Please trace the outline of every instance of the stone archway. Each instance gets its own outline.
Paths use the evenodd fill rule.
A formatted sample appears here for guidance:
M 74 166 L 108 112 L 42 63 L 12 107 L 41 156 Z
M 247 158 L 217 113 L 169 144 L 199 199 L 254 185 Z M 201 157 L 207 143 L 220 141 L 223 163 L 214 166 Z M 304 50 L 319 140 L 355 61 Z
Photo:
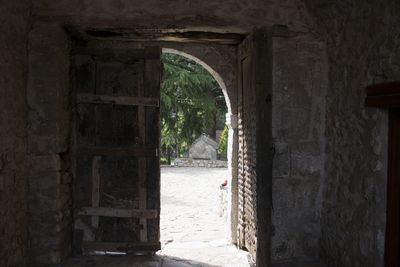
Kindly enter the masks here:
M 203 67 L 212 75 L 219 85 L 223 92 L 226 104 L 228 109 L 228 113 L 232 114 L 231 106 L 231 102 L 228 95 L 226 86 L 224 81 L 220 74 L 217 72 L 210 66 L 202 60 L 192 55 L 176 49 L 168 48 L 163 48 L 161 52 L 166 53 L 176 54 L 187 58 L 192 60 L 197 63 Z

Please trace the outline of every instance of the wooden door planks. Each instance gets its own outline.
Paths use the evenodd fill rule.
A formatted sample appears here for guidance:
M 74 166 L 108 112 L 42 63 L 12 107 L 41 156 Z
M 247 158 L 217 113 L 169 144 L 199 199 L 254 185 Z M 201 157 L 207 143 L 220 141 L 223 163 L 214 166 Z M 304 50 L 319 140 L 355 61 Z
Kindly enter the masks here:
M 98 208 L 100 203 L 100 175 L 99 170 L 100 172 L 100 167 L 101 157 L 99 156 L 94 156 L 92 162 L 92 207 L 94 208 Z M 99 224 L 99 217 L 97 216 L 92 216 L 91 221 L 92 221 L 92 225 L 94 228 L 98 228 Z
M 77 100 L 79 104 L 111 104 L 116 105 L 139 106 L 148 106 L 159 107 L 159 99 L 151 97 L 143 97 L 121 96 L 116 96 L 102 95 L 88 94 L 82 93 L 77 95 Z
M 80 242 L 86 252 L 99 250 L 103 251 L 146 252 L 153 252 L 160 249 L 158 224 L 159 226 L 159 189 L 155 198 L 153 192 L 149 193 L 159 181 L 159 163 L 158 159 L 159 133 L 159 100 L 161 60 L 161 48 L 152 48 L 125 50 L 104 49 L 96 50 L 90 49 L 74 50 L 73 54 L 91 59 L 82 63 L 77 60 L 81 77 L 86 77 L 88 70 L 97 74 L 99 68 L 88 65 L 101 63 L 104 79 L 100 80 L 93 78 L 91 84 L 83 82 L 76 96 L 77 104 L 88 109 L 109 106 L 118 110 L 131 107 L 117 107 L 117 105 L 135 107 L 134 117 L 130 116 L 125 118 L 126 122 L 133 124 L 129 121 L 133 119 L 135 140 L 124 146 L 118 146 L 119 143 L 93 142 L 86 140 L 76 143 L 76 152 L 91 165 L 91 175 L 85 173 L 85 177 L 89 178 L 90 182 L 82 182 L 92 186 L 85 191 L 91 193 L 76 210 L 75 228 L 83 230 L 86 237 Z M 135 175 L 132 177 L 128 175 L 127 179 L 135 179 L 136 188 L 135 199 L 139 200 L 138 205 L 122 207 L 116 206 L 103 206 L 101 199 L 102 194 L 100 188 L 105 183 L 112 182 L 112 177 L 107 182 L 107 175 L 111 175 L 102 164 L 115 157 L 122 158 L 136 158 Z M 135 79 L 143 81 L 135 83 L 134 92 L 128 91 L 132 87 L 126 84 L 131 77 L 131 72 L 121 80 L 118 71 L 112 68 L 118 62 L 125 64 L 137 64 L 139 71 Z M 114 217 L 124 228 L 128 222 L 133 222 L 134 226 L 132 232 L 136 232 L 128 239 L 110 235 L 98 235 L 101 231 L 110 230 L 116 225 L 110 225 Z M 103 86 L 99 92 L 97 88 L 99 80 Z M 98 134 L 99 128 L 92 131 L 94 135 Z M 85 119 L 90 122 L 89 113 Z M 82 167 L 82 174 L 86 170 Z M 114 75 L 119 78 L 112 79 Z
M 81 153 L 85 155 L 100 156 L 123 156 L 142 157 L 146 157 L 155 156 L 157 153 L 158 148 L 154 147 L 137 146 L 131 147 L 126 147 L 122 148 L 118 147 L 100 147 L 84 145 L 79 145 L 78 148 L 79 153 Z
M 139 189 L 139 209 L 147 209 L 147 202 L 146 173 L 146 158 L 141 156 L 138 160 Z M 142 146 L 146 144 L 146 127 L 145 122 L 146 110 L 144 106 L 138 106 L 138 130 L 139 142 Z M 140 223 L 139 221 L 141 227 L 140 232 L 140 242 L 148 242 L 147 233 L 147 218 L 140 218 Z M 143 98 L 144 94 L 144 88 L 140 87 L 138 91 L 138 96 Z M 145 70 L 144 76 L 147 74 Z M 146 79 L 144 83 L 146 85 Z M 146 64 L 146 61 L 143 63 Z
M 239 199 L 238 231 L 238 243 L 240 247 L 244 247 L 248 249 L 252 258 L 260 267 L 269 266 L 270 260 L 271 231 L 270 227 L 271 221 L 272 189 L 272 156 L 270 148 L 272 147 L 272 105 L 271 101 L 272 89 L 272 73 L 271 58 L 272 54 L 271 33 L 264 27 L 253 31 L 240 45 L 238 50 L 239 96 L 239 119 L 240 123 L 239 130 L 239 143 L 241 150 L 239 158 L 239 179 L 238 183 Z M 249 132 L 249 128 L 254 129 L 255 133 Z M 265 164 L 256 164 L 261 162 Z
M 385 247 L 386 245 L 385 254 L 385 262 L 386 266 L 399 266 L 400 262 L 399 260 L 400 240 L 400 166 L 400 110 L 392 110 L 389 114 L 389 141 L 388 175 L 387 198 L 387 217 L 386 234 Z
M 388 148 L 388 163 L 387 198 L 387 208 L 385 246 L 385 266 L 390 267 L 399 266 L 400 262 L 399 258 L 400 242 L 400 140 L 400 81 L 396 81 L 387 83 L 371 85 L 366 88 L 366 93 L 365 106 L 370 107 L 389 109 L 389 125 Z
M 78 213 L 81 216 L 93 216 L 98 217 L 100 216 L 105 217 L 128 218 L 158 218 L 158 214 L 157 210 L 145 209 L 139 209 L 113 208 L 97 207 L 99 208 L 93 207 L 82 207 Z

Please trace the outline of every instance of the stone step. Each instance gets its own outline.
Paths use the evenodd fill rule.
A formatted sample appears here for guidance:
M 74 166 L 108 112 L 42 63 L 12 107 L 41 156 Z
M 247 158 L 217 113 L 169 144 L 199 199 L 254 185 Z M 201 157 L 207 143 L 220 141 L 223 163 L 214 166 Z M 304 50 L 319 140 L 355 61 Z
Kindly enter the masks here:
M 327 267 L 326 265 L 320 262 L 311 261 L 313 262 L 307 261 L 303 261 L 301 262 L 298 261 L 294 262 L 276 263 L 272 264 L 272 267 Z

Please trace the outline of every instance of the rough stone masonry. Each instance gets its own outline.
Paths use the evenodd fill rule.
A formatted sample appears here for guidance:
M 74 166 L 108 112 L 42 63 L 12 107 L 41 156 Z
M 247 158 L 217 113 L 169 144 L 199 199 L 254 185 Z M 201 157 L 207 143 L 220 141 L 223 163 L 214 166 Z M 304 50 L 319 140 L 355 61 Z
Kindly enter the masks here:
M 0 118 L 0 235 L 0 266 L 28 266 L 29 260 L 27 206 L 27 173 L 25 168 L 26 160 L 26 128 L 27 118 L 26 91 L 28 62 L 27 45 L 30 17 L 30 9 L 31 5 L 29 1 L 12 2 L 8 1 L 1 1 L 0 6 L 1 21 L 0 26 L 1 33 L 0 42 L 0 105 L 1 109 Z

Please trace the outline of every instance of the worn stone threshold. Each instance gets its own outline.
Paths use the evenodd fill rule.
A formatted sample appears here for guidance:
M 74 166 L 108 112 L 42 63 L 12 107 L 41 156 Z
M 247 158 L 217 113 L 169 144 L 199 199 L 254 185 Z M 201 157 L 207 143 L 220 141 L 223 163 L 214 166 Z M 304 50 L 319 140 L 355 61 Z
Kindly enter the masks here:
M 113 256 L 105 255 L 103 256 L 79 256 L 68 259 L 65 263 L 57 265 L 49 266 L 50 267 L 195 267 L 199 266 L 204 267 L 220 267 L 220 266 L 208 264 L 203 262 L 199 262 L 188 259 L 184 259 L 175 257 L 155 255 L 153 256 L 135 256 L 131 255 Z
M 276 263 L 272 264 L 272 267 L 326 267 L 326 265 L 320 262 L 312 261 L 294 261 L 296 262 L 291 261 L 293 262 Z
M 72 257 L 63 264 L 50 266 L 53 267 L 199 267 L 197 266 L 206 267 L 222 267 L 220 266 L 214 265 L 181 258 L 163 255 L 145 256 L 124 255 L 119 256 L 102 255 L 104 256 L 82 256 Z M 294 262 L 276 263 L 271 266 L 274 267 L 326 267 L 326 265 L 320 262 L 312 262 L 308 261 L 306 262 Z M 239 266 L 231 266 L 234 267 L 241 267 Z

